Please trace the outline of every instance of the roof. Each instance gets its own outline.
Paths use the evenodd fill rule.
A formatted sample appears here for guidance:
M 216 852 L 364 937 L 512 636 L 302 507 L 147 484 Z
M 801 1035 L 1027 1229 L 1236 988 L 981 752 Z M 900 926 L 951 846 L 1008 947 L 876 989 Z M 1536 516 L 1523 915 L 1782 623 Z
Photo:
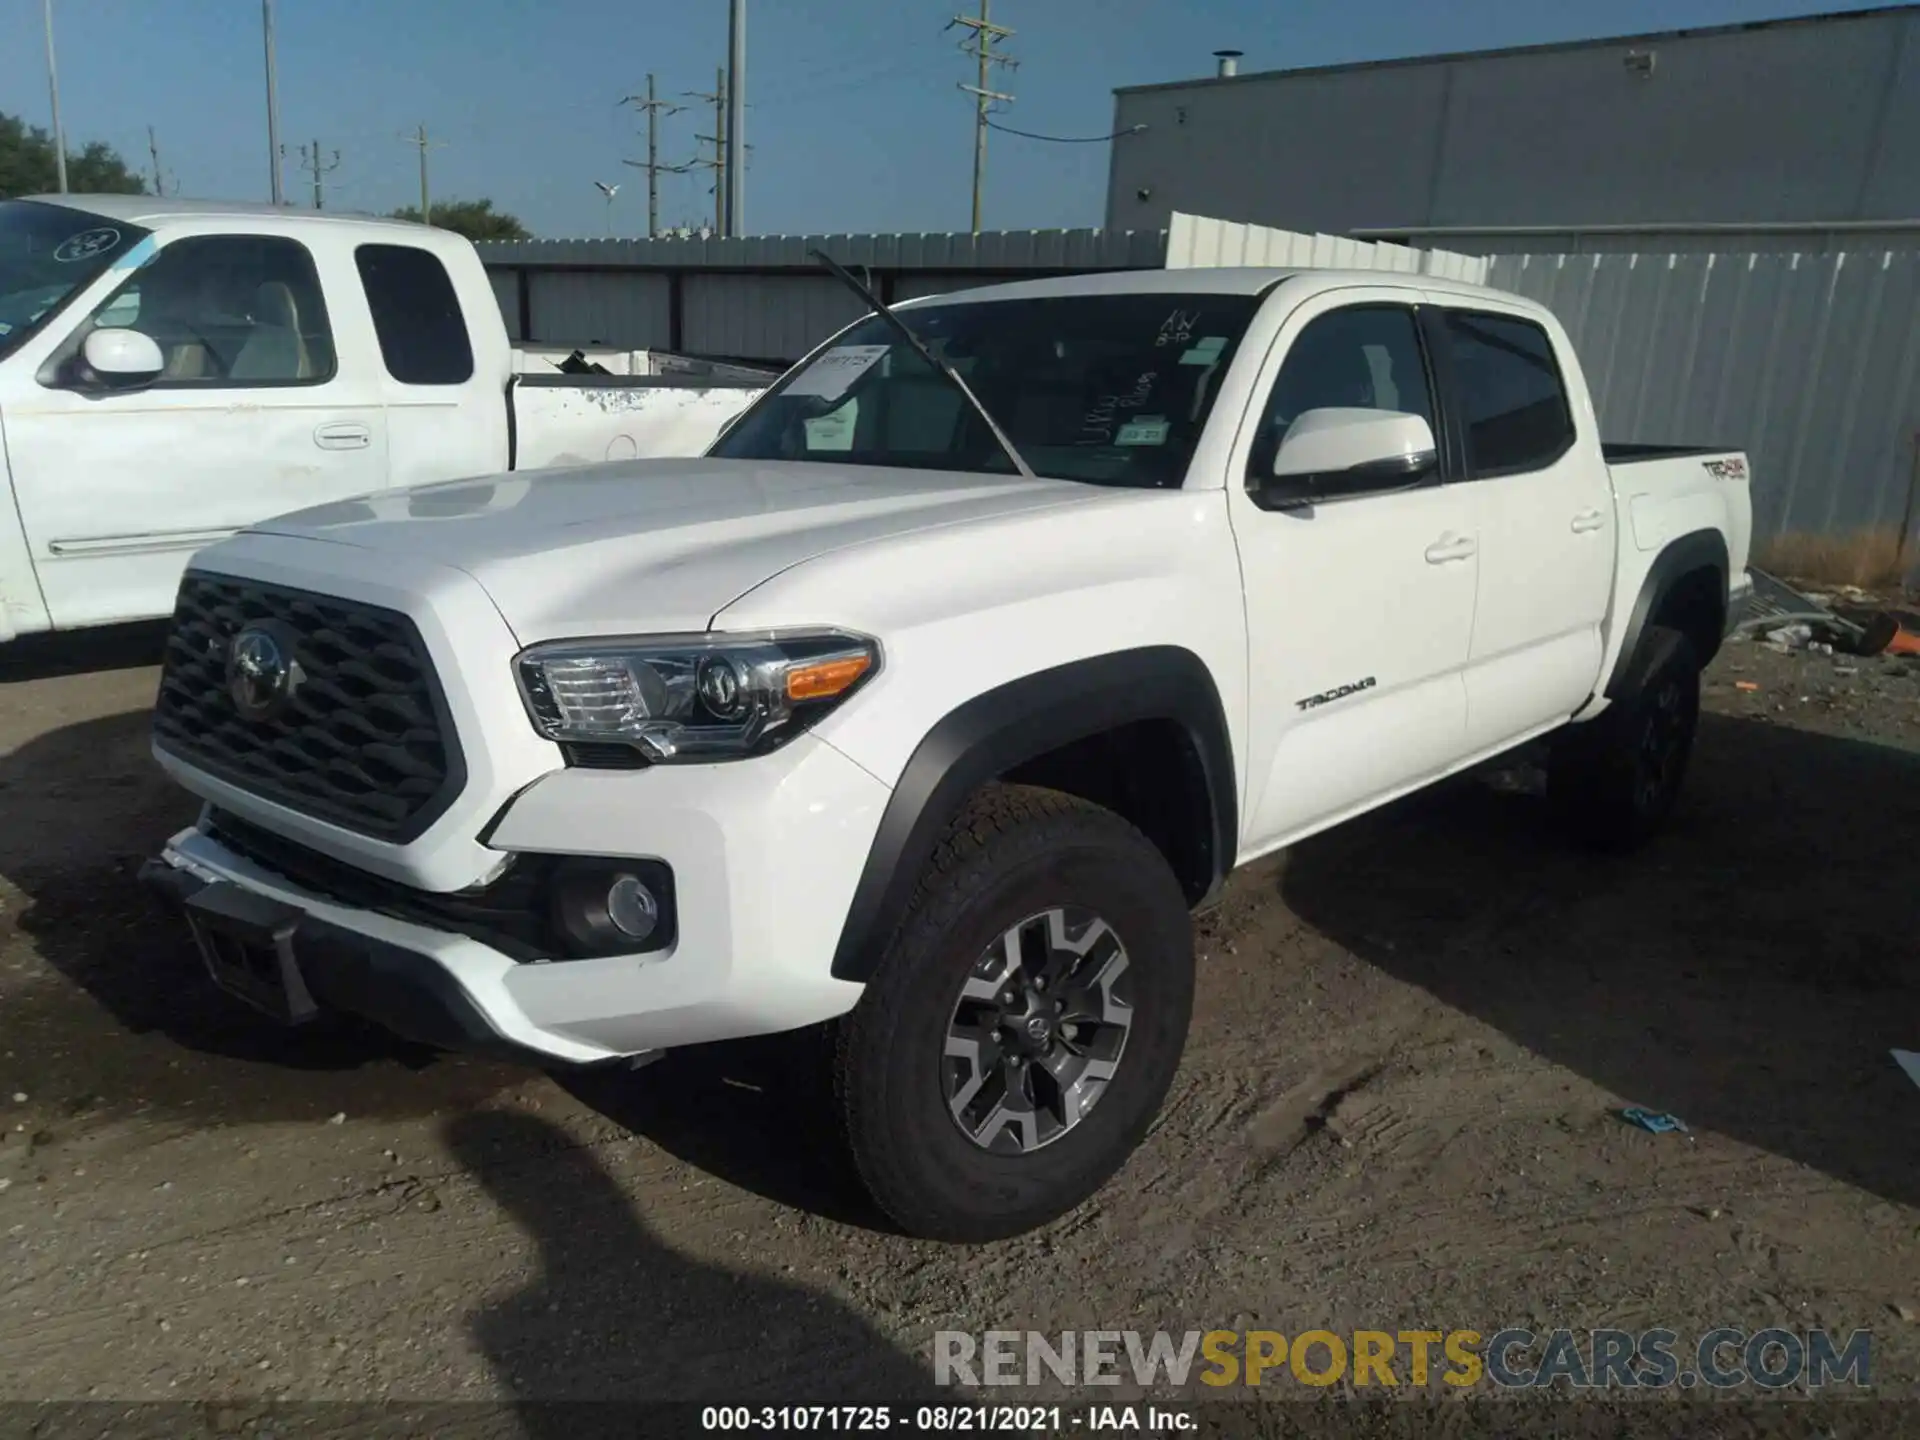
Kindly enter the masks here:
M 300 220 L 304 222 L 342 222 L 360 225 L 377 224 L 420 227 L 415 222 L 348 212 L 318 212 L 285 205 L 276 206 L 270 203 L 189 200 L 147 195 L 67 193 L 30 195 L 21 198 L 39 203 L 77 209 L 101 217 L 147 227 L 171 219 L 187 218 L 244 220 L 268 217 Z
M 1470 51 L 1455 52 L 1279 70 L 1243 71 L 1233 76 L 1210 75 L 1189 79 L 1115 88 L 1116 95 L 1242 84 L 1248 81 L 1328 75 L 1364 71 L 1628 46 L 1639 47 L 1665 42 L 1751 32 L 1822 25 L 1920 13 L 1920 4 L 1900 4 L 1715 26 Z
M 1439 277 L 1399 271 L 1297 267 L 1198 267 L 1177 269 L 1112 271 L 1033 279 L 964 289 L 943 295 L 919 297 L 891 307 L 902 310 L 936 302 L 963 302 L 1033 299 L 1083 295 L 1159 294 L 1261 295 L 1284 281 L 1303 278 L 1340 285 L 1405 287 L 1467 298 L 1495 294 L 1514 301 L 1520 298 L 1487 287 Z

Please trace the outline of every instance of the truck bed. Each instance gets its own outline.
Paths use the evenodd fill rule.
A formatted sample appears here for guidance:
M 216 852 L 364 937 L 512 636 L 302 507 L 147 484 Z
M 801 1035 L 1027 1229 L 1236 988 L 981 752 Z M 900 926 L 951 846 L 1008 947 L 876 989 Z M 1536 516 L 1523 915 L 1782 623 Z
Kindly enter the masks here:
M 616 375 L 524 374 L 515 376 L 507 388 L 510 469 L 523 470 L 659 456 L 692 456 L 704 453 L 723 425 L 758 397 L 771 381 L 712 375 L 662 374 L 638 376 Z
M 1714 455 L 1740 454 L 1736 447 L 1656 444 L 1621 442 L 1602 442 L 1602 453 L 1606 464 L 1614 467 L 1648 461 Z

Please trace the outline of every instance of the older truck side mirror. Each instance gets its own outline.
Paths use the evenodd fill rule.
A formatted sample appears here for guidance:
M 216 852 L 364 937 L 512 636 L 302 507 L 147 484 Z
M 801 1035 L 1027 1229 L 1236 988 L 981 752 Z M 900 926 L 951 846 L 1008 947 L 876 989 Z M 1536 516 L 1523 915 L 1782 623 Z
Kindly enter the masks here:
M 105 388 L 118 389 L 133 388 L 150 383 L 159 377 L 165 364 L 161 349 L 149 335 L 130 329 L 109 327 L 96 329 L 87 335 L 82 347 L 85 363 Z

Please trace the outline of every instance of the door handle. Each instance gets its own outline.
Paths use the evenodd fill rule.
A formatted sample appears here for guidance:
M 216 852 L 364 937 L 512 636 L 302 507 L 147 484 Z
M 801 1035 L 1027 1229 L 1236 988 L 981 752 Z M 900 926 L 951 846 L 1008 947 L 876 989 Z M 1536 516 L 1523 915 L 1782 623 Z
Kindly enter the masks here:
M 1570 527 L 1574 533 L 1585 533 L 1601 529 L 1606 525 L 1606 514 L 1598 508 L 1577 513 L 1571 518 Z
M 367 448 L 371 442 L 371 433 L 369 427 L 354 423 L 334 423 L 318 426 L 313 433 L 315 443 L 319 448 L 334 450 L 350 450 Z
M 1473 536 L 1458 536 L 1449 532 L 1427 547 L 1424 552 L 1427 563 L 1436 565 L 1469 558 L 1477 552 L 1477 543 Z

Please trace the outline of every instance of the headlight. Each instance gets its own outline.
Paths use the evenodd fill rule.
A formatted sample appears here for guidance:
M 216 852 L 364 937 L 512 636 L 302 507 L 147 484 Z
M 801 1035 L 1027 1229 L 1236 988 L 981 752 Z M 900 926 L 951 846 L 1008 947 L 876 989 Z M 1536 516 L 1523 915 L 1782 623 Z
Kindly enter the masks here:
M 880 666 L 879 646 L 870 639 L 837 631 L 784 635 L 738 636 L 715 634 L 578 641 L 538 645 L 521 654 L 516 662 L 520 687 L 536 730 L 554 741 L 631 745 L 653 762 L 731 758 L 775 749 L 842 702 Z

